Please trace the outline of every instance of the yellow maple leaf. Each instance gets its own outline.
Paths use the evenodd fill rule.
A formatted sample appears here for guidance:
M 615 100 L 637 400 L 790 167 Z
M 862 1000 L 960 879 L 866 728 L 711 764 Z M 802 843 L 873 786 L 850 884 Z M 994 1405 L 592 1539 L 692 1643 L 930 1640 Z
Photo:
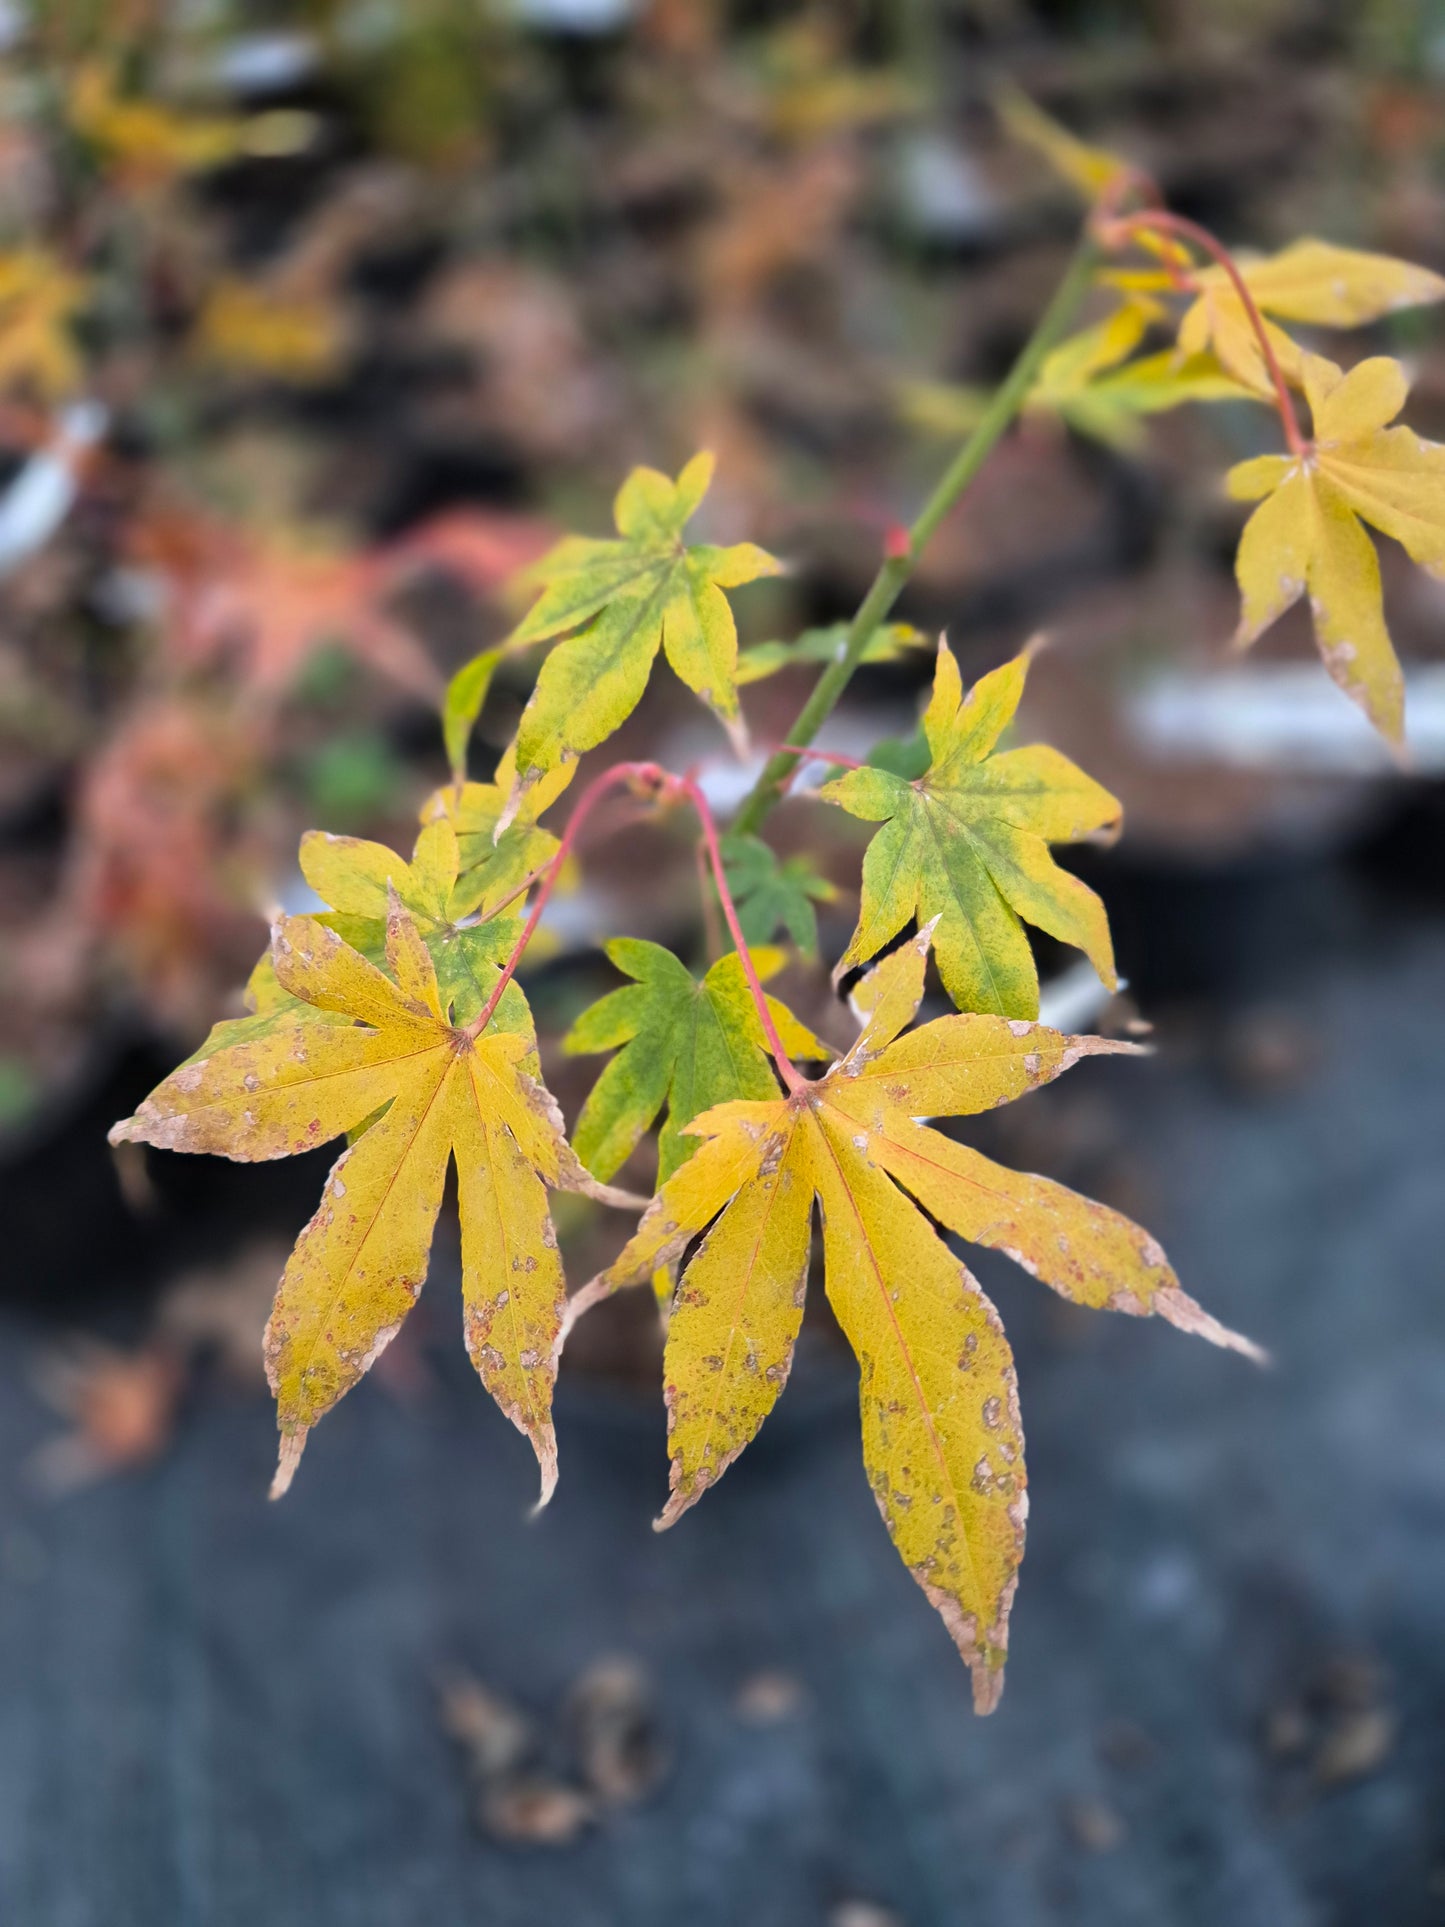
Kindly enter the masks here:
M 1445 279 L 1431 271 L 1388 256 L 1338 247 L 1313 239 L 1302 239 L 1275 255 L 1239 263 L 1239 271 L 1262 315 L 1322 327 L 1355 329 L 1394 312 L 1445 298 Z M 1180 320 L 1179 346 L 1188 356 L 1212 350 L 1226 370 L 1261 394 L 1274 392 L 1256 331 L 1224 267 L 1215 265 L 1192 270 L 1190 277 L 1197 296 Z M 1285 378 L 1298 386 L 1302 382 L 1305 353 L 1287 334 L 1266 319 L 1265 328 Z
M 1393 744 L 1403 743 L 1403 677 L 1385 624 L 1378 559 L 1361 521 L 1400 542 L 1412 558 L 1434 572 L 1445 568 L 1445 446 L 1421 440 L 1408 426 L 1388 427 L 1406 399 L 1408 381 L 1400 364 L 1386 357 L 1369 358 L 1347 373 L 1321 357 L 1305 356 L 1301 373 L 1316 436 L 1302 459 L 1266 455 L 1234 466 L 1226 482 L 1235 499 L 1260 500 L 1241 537 L 1236 568 L 1243 601 L 1238 641 L 1246 646 L 1305 594 L 1309 597 L 1319 649 L 1331 676 Z
M 1044 1179 L 1012 1173 L 917 1121 L 919 1115 L 979 1113 L 1053 1079 L 1085 1055 L 1136 1048 L 996 1016 L 952 1015 L 907 1032 L 922 995 L 930 928 L 876 967 L 855 997 L 865 1025 L 851 1052 L 821 1079 L 775 1100 L 722 1103 L 686 1127 L 703 1143 L 664 1185 L 617 1262 L 571 1301 L 567 1322 L 617 1287 L 652 1280 L 707 1231 L 680 1280 L 668 1327 L 664 1364 L 672 1490 L 658 1527 L 669 1525 L 715 1482 L 756 1433 L 785 1384 L 804 1307 L 814 1197 L 821 1206 L 826 1294 L 859 1360 L 864 1456 L 878 1505 L 903 1560 L 938 1610 L 972 1672 L 976 1707 L 986 1713 L 998 1702 L 1028 1504 L 1012 1353 L 993 1305 L 916 1205 L 968 1240 L 1002 1249 L 1061 1294 L 1085 1305 L 1163 1317 L 1218 1344 L 1260 1355 L 1186 1296 L 1156 1242 L 1126 1218 Z
M 186 113 L 155 101 L 120 96 L 112 71 L 102 62 L 88 62 L 78 70 L 70 86 L 67 107 L 70 123 L 86 142 L 131 175 L 157 180 L 216 167 L 244 150 L 245 122 L 237 117 Z
M 491 781 L 447 785 L 430 796 L 420 814 L 424 824 L 445 816 L 453 822 L 458 842 L 460 887 L 469 894 L 483 917 L 490 916 L 519 893 L 519 886 L 549 861 L 557 849 L 557 839 L 536 822 L 565 788 L 571 771 L 565 764 L 548 773 L 517 799 L 515 742 L 504 751 Z
M 279 294 L 227 277 L 216 284 L 202 309 L 197 326 L 196 345 L 205 356 L 228 367 L 296 382 L 315 381 L 332 373 L 340 361 L 347 338 L 341 315 L 332 303 L 320 299 Z
M 293 1155 L 350 1132 L 356 1134 L 330 1171 L 319 1209 L 298 1239 L 280 1283 L 266 1335 L 265 1356 L 282 1436 L 274 1496 L 289 1486 L 310 1428 L 356 1383 L 395 1335 L 421 1289 L 449 1162 L 458 1170 L 465 1336 L 468 1351 L 487 1389 L 532 1444 L 540 1464 L 543 1503 L 555 1486 L 557 1457 L 550 1410 L 565 1285 L 544 1187 L 576 1188 L 612 1203 L 640 1203 L 591 1180 L 567 1145 L 560 1114 L 550 1094 L 526 1072 L 530 1038 L 491 1025 L 478 1036 L 448 1021 L 431 955 L 414 919 L 392 891 L 388 901 L 384 972 L 312 918 L 283 918 L 272 937 L 275 976 L 295 1002 L 217 1026 L 193 1058 L 165 1080 L 109 1137 L 251 1161 Z
M 87 297 L 87 282 L 40 249 L 23 249 L 0 255 L 0 389 L 19 384 L 29 385 L 47 400 L 58 400 L 73 391 L 80 379 L 81 363 L 71 331 L 71 322 Z

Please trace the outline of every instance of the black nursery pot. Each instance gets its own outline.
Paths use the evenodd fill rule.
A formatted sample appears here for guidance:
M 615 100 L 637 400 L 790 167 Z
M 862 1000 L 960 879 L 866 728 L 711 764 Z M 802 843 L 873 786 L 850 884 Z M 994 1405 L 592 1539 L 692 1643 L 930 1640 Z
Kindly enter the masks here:
M 79 1072 L 51 1092 L 34 1115 L 0 1137 L 0 1221 L 6 1228 L 0 1256 L 0 1304 L 41 1316 L 125 1324 L 177 1270 L 224 1257 L 243 1240 L 268 1232 L 292 1238 L 314 1208 L 335 1147 L 289 1159 L 254 1165 L 147 1149 L 145 1197 L 127 1198 L 106 1132 L 175 1067 L 179 1047 L 141 1028 L 119 1024 L 96 1033 Z
M 1370 918 L 1349 849 L 1323 843 L 1275 844 L 1212 858 L 1136 844 L 1103 852 L 1086 848 L 1066 853 L 1070 869 L 1099 892 L 1107 906 L 1119 968 L 1137 1002 L 1148 1012 L 1175 1002 L 1219 1002 L 1226 1005 L 1275 997 L 1315 971 L 1320 961 L 1357 948 L 1367 937 Z

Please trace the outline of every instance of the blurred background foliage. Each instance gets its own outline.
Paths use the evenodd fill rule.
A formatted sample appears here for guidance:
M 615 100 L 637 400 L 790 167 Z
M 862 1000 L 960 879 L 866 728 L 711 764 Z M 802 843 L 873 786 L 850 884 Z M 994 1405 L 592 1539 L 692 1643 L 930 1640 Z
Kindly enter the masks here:
M 443 773 L 432 705 L 446 674 L 510 625 L 506 581 L 560 526 L 602 527 L 607 495 L 634 461 L 674 468 L 700 445 L 719 454 L 708 539 L 757 538 L 791 561 L 788 579 L 745 600 L 754 643 L 846 616 L 867 581 L 884 527 L 915 504 L 978 388 L 1000 372 L 1050 286 L 1079 214 L 1031 155 L 1008 144 L 991 105 L 1006 83 L 1155 174 L 1173 204 L 1260 248 L 1316 231 L 1439 265 L 1445 15 L 1405 0 L 1141 6 L 982 4 L 723 5 L 721 0 L 333 0 L 299 6 L 56 2 L 0 12 L 0 747 L 0 929 L 6 938 L 0 1064 L 11 1119 L 78 1070 L 98 1034 L 138 1016 L 190 1036 L 245 976 L 268 905 L 294 895 L 296 833 L 312 823 L 406 839 L 416 803 Z M 1040 417 L 1015 436 L 928 556 L 905 613 L 950 632 L 968 668 L 987 666 L 1036 619 L 1060 631 L 1066 661 L 1038 695 L 1044 723 L 1125 793 L 1135 833 L 1227 839 L 1300 804 L 1268 770 L 1215 782 L 1150 761 L 1121 719 L 1119 696 L 1153 668 L 1207 658 L 1231 629 L 1225 550 L 1236 520 L 1214 478 L 1268 429 L 1228 404 L 1166 418 L 1141 442 L 1089 420 Z M 1445 419 L 1442 366 L 1425 318 L 1407 316 L 1381 338 L 1419 364 L 1416 416 L 1427 435 Z M 660 689 L 634 728 L 638 738 L 718 756 Z M 869 672 L 906 737 L 925 655 Z M 506 737 L 526 687 L 506 680 L 492 697 L 473 756 L 480 774 Z M 1431 648 L 1439 597 L 1402 586 L 1405 654 Z M 806 669 L 754 692 L 757 733 L 784 728 Z
M 0 1134 L 11 1175 L 43 1168 L 101 1092 L 234 1010 L 274 906 L 307 907 L 295 845 L 312 825 L 411 845 L 418 808 L 447 772 L 436 705 L 447 676 L 516 621 L 516 575 L 560 530 L 601 531 L 619 478 L 638 461 L 674 471 L 700 446 L 719 456 L 699 534 L 762 543 L 789 566 L 738 601 L 754 740 L 778 741 L 872 575 L 887 528 L 910 515 L 1034 322 L 1074 242 L 1081 208 L 996 111 L 1019 88 L 1077 133 L 1142 165 L 1174 205 L 1247 249 L 1314 233 L 1443 265 L 1445 16 L 1397 1 L 1122 6 L 860 0 L 835 7 L 690 0 L 336 0 L 299 6 L 64 3 L 0 8 Z M 1278 625 L 1240 683 L 1226 656 L 1236 611 L 1229 556 L 1241 517 L 1218 485 L 1226 463 L 1274 445 L 1267 413 L 1230 400 L 1141 421 L 1062 397 L 1032 408 L 935 542 L 826 735 L 846 755 L 885 735 L 908 767 L 933 638 L 944 625 L 967 674 L 993 666 L 1041 623 L 1053 634 L 1021 725 L 1069 752 L 1125 801 L 1128 843 L 1104 861 L 1123 968 L 1143 994 L 1169 992 L 1200 931 L 1149 929 L 1150 866 L 1276 866 L 1360 832 L 1396 778 L 1315 669 L 1305 616 Z M 590 848 L 527 959 L 549 1072 L 574 1117 L 589 1073 L 554 1045 L 584 1002 L 612 983 L 596 943 L 619 931 L 666 941 L 699 968 L 716 949 L 683 824 Z M 778 855 L 741 848 L 756 935 L 793 938 L 786 994 L 815 1028 L 839 1021 L 825 973 L 851 928 L 865 828 L 800 798 L 768 824 Z M 753 775 L 665 675 L 609 751 L 697 769 L 723 811 Z M 1421 431 L 1445 431 L 1445 361 L 1427 311 L 1388 319 L 1364 343 L 1408 358 Z M 1392 621 L 1407 663 L 1439 655 L 1441 589 L 1386 564 Z M 507 659 L 471 743 L 472 774 L 487 777 L 513 729 L 537 662 Z M 53 1210 L 39 1204 L 33 1236 L 54 1255 Z M 124 1201 L 99 1165 L 89 1177 L 113 1214 Z M 121 1171 L 131 1210 L 154 1177 Z M 568 1234 L 595 1264 L 585 1209 Z M 142 1237 L 147 1290 L 160 1258 Z

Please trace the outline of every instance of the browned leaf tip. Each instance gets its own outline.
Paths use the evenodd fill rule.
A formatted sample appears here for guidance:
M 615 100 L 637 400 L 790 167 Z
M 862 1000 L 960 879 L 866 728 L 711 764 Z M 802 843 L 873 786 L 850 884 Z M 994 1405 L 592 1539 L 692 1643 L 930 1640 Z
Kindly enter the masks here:
M 275 1501 L 284 1496 L 290 1488 L 305 1448 L 308 1432 L 305 1428 L 281 1434 L 276 1470 L 268 1492 L 269 1499 Z

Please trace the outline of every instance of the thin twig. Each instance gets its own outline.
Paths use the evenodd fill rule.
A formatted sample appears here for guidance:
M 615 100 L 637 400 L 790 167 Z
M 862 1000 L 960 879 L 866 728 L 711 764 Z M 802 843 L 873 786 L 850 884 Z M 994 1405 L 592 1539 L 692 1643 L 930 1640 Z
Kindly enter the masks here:
M 790 742 L 776 745 L 777 751 L 795 756 L 802 760 L 814 760 L 856 771 L 870 767 L 867 763 L 830 750 Z
M 667 775 L 655 763 L 619 763 L 601 773 L 583 792 L 574 808 L 556 851 L 542 874 L 541 886 L 518 939 L 491 993 L 479 1014 L 467 1028 L 467 1034 L 475 1038 L 484 1031 L 514 975 L 539 922 L 565 862 L 588 814 L 609 790 L 629 781 L 648 781 L 660 789 L 657 779 Z
M 740 923 L 727 881 L 712 812 L 701 790 L 690 777 L 674 778 L 678 791 L 687 795 L 698 815 L 712 868 L 721 906 L 771 1051 L 784 1084 L 791 1093 L 802 1089 L 806 1081 L 793 1064 L 779 1036 Z
M 807 1085 L 782 1043 L 738 917 L 726 877 L 715 822 L 705 795 L 691 777 L 675 775 L 654 762 L 623 762 L 604 771 L 590 783 L 578 799 L 556 851 L 543 874 L 539 891 L 518 939 L 485 1004 L 464 1034 L 477 1038 L 485 1029 L 516 972 L 549 900 L 555 884 L 588 815 L 608 792 L 624 784 L 642 787 L 658 800 L 685 796 L 696 812 L 723 915 L 735 946 L 768 1045 L 785 1087 L 793 1093 Z
M 850 626 L 842 654 L 826 666 L 786 736 L 789 746 L 772 754 L 733 822 L 736 833 L 753 833 L 779 799 L 805 745 L 809 744 L 836 704 L 882 622 L 886 619 L 932 535 L 962 497 L 1025 403 L 1044 360 L 1074 318 L 1092 284 L 1100 256 L 1100 243 L 1092 232 L 1086 231 L 1054 296 L 968 440 L 961 447 L 910 528 L 898 532 L 902 540 L 888 546 L 883 563 Z

